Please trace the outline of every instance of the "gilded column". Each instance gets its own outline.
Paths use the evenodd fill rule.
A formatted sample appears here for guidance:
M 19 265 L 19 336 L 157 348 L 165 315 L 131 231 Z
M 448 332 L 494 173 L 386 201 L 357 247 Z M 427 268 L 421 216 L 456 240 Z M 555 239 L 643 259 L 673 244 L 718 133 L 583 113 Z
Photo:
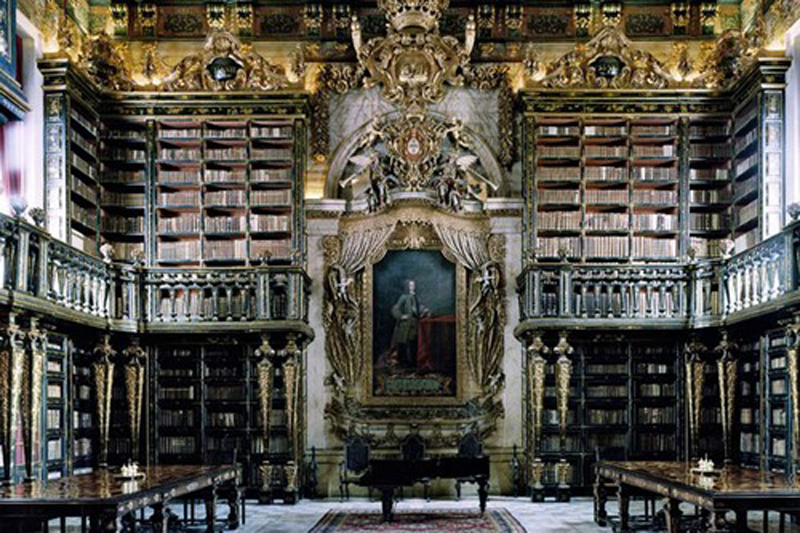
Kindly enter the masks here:
M 262 421 L 262 433 L 264 440 L 264 450 L 268 452 L 269 428 L 273 379 L 273 368 L 272 359 L 276 356 L 276 352 L 269 343 L 269 335 L 262 335 L 262 345 L 255 352 L 256 357 L 260 359 L 256 366 L 259 391 L 259 405 Z
M 685 360 L 686 374 L 685 391 L 687 400 L 689 445 L 689 452 L 692 459 L 699 458 L 699 429 L 701 420 L 704 380 L 704 364 L 702 357 L 708 350 L 706 346 L 697 339 L 692 339 L 685 347 Z
M 297 422 L 297 403 L 299 389 L 297 381 L 298 375 L 298 362 L 301 352 L 297 346 L 294 335 L 289 335 L 285 349 L 286 355 L 286 359 L 283 365 L 283 369 L 286 403 L 286 409 L 288 436 L 291 448 L 290 454 L 297 461 L 297 443 L 298 439 Z
M 735 415 L 735 398 L 736 394 L 738 361 L 734 358 L 735 344 L 729 340 L 727 332 L 723 332 L 722 338 L 715 350 L 718 356 L 717 365 L 720 394 L 720 406 L 723 430 L 723 442 L 726 462 L 731 462 L 733 458 L 733 439 Z
M 39 329 L 38 319 L 32 318 L 28 338 L 30 345 L 30 358 L 26 358 L 29 370 L 24 377 L 28 379 L 28 393 L 23 395 L 26 399 L 27 404 L 24 408 L 23 415 L 26 422 L 25 427 L 24 440 L 26 460 L 26 472 L 29 479 L 36 477 L 35 466 L 38 454 L 34 452 L 41 447 L 43 380 L 45 364 L 47 339 L 46 333 Z
M 12 479 L 15 466 L 16 448 L 16 437 L 20 422 L 21 397 L 23 388 L 24 350 L 24 343 L 25 335 L 15 320 L 15 314 L 10 314 L 9 322 L 4 332 L 4 344 L 3 349 L 0 353 L 0 421 L 2 421 L 0 437 L 3 448 L 4 475 L 7 481 Z
M 573 363 L 568 357 L 574 353 L 574 348 L 567 342 L 567 332 L 561 332 L 559 336 L 559 342 L 552 350 L 557 357 L 555 370 L 557 407 L 559 419 L 559 425 L 561 441 L 560 446 L 562 453 L 565 451 L 566 443 L 566 437 L 569 409 L 570 383 L 573 367 Z
M 108 444 L 110 425 L 110 416 L 113 385 L 114 364 L 113 359 L 116 354 L 110 343 L 110 334 L 105 334 L 101 343 L 94 350 L 95 361 L 93 365 L 99 427 L 99 440 L 100 450 L 99 465 L 103 467 L 107 466 L 108 458 Z
M 527 349 L 528 356 L 527 360 L 529 415 L 530 430 L 529 457 L 530 461 L 534 460 L 539 450 L 539 444 L 543 423 L 543 414 L 545 390 L 546 361 L 544 357 L 551 351 L 544 344 L 539 333 L 535 333 Z
M 144 400 L 144 386 L 146 371 L 146 363 L 147 357 L 146 352 L 140 344 L 139 339 L 134 338 L 131 345 L 122 352 L 125 366 L 125 385 L 128 410 L 128 419 L 131 431 L 131 454 L 134 461 L 140 459 L 140 446 L 141 428 Z

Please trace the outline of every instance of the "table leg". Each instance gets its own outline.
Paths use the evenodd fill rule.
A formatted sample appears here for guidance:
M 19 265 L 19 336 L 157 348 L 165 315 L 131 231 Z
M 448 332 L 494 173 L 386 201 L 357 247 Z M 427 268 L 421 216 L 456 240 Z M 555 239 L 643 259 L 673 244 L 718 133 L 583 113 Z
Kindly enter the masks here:
M 391 522 L 393 518 L 393 513 L 392 509 L 394 501 L 394 487 L 382 487 L 381 490 L 382 513 L 382 517 L 384 522 Z
M 226 490 L 226 498 L 229 509 L 229 513 L 227 519 L 229 529 L 233 530 L 238 529 L 241 519 L 241 493 L 234 480 Z
M 681 516 L 680 503 L 677 499 L 669 498 L 665 505 L 665 514 L 667 529 L 668 533 L 679 533 L 680 529 L 680 520 Z
M 607 513 L 605 508 L 607 500 L 607 491 L 605 486 L 605 482 L 603 477 L 598 474 L 595 476 L 594 491 L 594 522 L 603 527 L 607 524 Z
M 161 503 L 153 506 L 153 514 L 151 518 L 151 521 L 154 533 L 167 533 L 168 529 L 168 517 L 165 511 L 165 504 Z
M 618 489 L 619 511 L 619 529 L 621 533 L 627 533 L 629 530 L 629 514 L 630 490 L 627 486 L 620 484 Z
M 216 487 L 213 486 L 205 492 L 204 498 L 206 513 L 206 529 L 207 533 L 214 533 L 215 529 L 216 509 L 217 502 L 216 501 Z
M 120 521 L 121 523 L 121 531 L 124 533 L 134 533 L 135 531 L 136 519 L 133 512 L 131 512 L 121 517 Z
M 488 497 L 488 480 L 484 478 L 478 479 L 478 492 L 479 496 L 480 508 L 482 515 L 485 511 Z
M 113 533 L 117 531 L 116 524 L 116 513 L 101 513 L 90 516 L 90 529 L 91 533 Z
M 748 523 L 748 514 L 746 510 L 736 510 L 735 514 L 736 516 L 736 531 L 742 533 L 749 532 Z

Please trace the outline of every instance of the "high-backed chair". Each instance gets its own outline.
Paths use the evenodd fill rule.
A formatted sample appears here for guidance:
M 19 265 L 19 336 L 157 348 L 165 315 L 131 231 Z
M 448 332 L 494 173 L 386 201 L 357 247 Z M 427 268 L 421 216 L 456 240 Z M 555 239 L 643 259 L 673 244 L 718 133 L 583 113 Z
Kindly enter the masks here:
M 467 458 L 477 458 L 483 456 L 483 448 L 482 443 L 478 434 L 474 432 L 469 432 L 462 436 L 459 443 L 458 457 Z M 455 482 L 456 495 L 459 501 L 461 497 L 461 483 L 471 482 L 472 480 L 468 478 L 457 478 Z
M 364 436 L 354 435 L 348 438 L 345 445 L 344 454 L 344 459 L 339 466 L 339 482 L 340 500 L 350 499 L 349 484 L 357 482 L 361 475 L 365 472 L 369 465 L 370 445 L 368 441 Z
M 401 443 L 400 449 L 403 460 L 408 462 L 419 461 L 425 458 L 426 443 L 423 437 L 418 434 L 408 434 Z M 419 480 L 424 485 L 424 496 L 428 502 L 430 498 L 430 478 L 423 478 Z

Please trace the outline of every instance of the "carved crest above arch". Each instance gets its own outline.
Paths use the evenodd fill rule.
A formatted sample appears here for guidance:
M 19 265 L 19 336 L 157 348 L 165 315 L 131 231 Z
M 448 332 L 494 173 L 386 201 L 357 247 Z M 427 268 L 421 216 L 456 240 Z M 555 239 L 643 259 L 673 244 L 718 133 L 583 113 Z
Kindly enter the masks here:
M 186 57 L 177 64 L 173 71 L 163 82 L 160 89 L 167 91 L 268 91 L 284 89 L 290 85 L 284 67 L 273 64 L 252 50 L 249 45 L 242 44 L 236 36 L 229 31 L 219 30 L 209 34 L 201 51 L 197 54 Z
M 592 40 L 585 44 L 577 44 L 572 51 L 543 66 L 533 57 L 529 57 L 526 61 L 527 74 L 534 84 L 548 88 L 630 88 L 663 89 L 670 85 L 671 77 L 659 60 L 649 52 L 635 48 L 632 43 L 618 27 L 609 25 L 604 27 Z
M 468 205 L 479 210 L 485 198 L 500 192 L 503 185 L 502 170 L 487 146 L 458 119 L 439 117 L 428 114 L 389 114 L 374 119 L 357 132 L 342 146 L 332 162 L 326 192 L 328 197 L 347 197 L 350 201 L 350 210 L 376 211 L 387 207 L 400 197 L 423 199 L 450 211 L 460 211 Z

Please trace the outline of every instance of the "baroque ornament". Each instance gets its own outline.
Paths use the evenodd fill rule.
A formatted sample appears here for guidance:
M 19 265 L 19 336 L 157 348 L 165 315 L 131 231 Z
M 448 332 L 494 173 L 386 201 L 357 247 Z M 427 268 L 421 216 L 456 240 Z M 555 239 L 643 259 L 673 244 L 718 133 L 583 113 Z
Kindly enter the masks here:
M 285 71 L 281 66 L 275 65 L 243 45 L 233 33 L 223 30 L 212 32 L 208 37 L 201 52 L 181 60 L 162 85 L 164 91 L 272 91 L 286 88 L 289 84 Z
M 466 26 L 466 39 L 463 45 L 454 37 L 441 35 L 439 29 L 439 19 L 449 4 L 449 0 L 379 0 L 378 5 L 388 20 L 386 37 L 377 37 L 364 44 L 358 19 L 353 17 L 351 26 L 354 47 L 361 66 L 368 74 L 364 84 L 368 87 L 380 84 L 384 89 L 384 96 L 388 101 L 401 104 L 411 110 L 419 111 L 427 104 L 436 102 L 444 98 L 444 84 L 462 85 L 462 71 L 467 66 L 475 41 L 477 27 L 471 14 Z
M 134 87 L 124 54 L 124 47 L 112 40 L 108 34 L 101 33 L 94 37 L 86 40 L 83 44 L 78 55 L 78 66 L 94 81 L 100 86 L 110 90 L 121 91 L 131 91 Z
M 499 189 L 499 184 L 484 175 L 478 168 L 481 159 L 474 153 L 474 143 L 460 120 L 456 118 L 441 120 L 428 115 L 409 114 L 399 118 L 375 118 L 357 139 L 339 184 L 340 188 L 351 188 L 353 199 L 366 198 L 368 210 L 373 211 L 391 204 L 393 190 L 415 191 L 432 191 L 439 206 L 455 211 L 461 211 L 465 200 L 480 200 L 485 188 L 494 192 Z
M 548 88 L 632 88 L 663 89 L 669 85 L 671 78 L 659 60 L 648 52 L 634 48 L 631 42 L 617 26 L 605 26 L 592 40 L 585 44 L 577 44 L 573 50 L 560 58 L 546 65 L 542 75 L 537 64 L 537 72 L 531 72 L 532 64 L 526 65 L 527 75 L 535 84 Z

